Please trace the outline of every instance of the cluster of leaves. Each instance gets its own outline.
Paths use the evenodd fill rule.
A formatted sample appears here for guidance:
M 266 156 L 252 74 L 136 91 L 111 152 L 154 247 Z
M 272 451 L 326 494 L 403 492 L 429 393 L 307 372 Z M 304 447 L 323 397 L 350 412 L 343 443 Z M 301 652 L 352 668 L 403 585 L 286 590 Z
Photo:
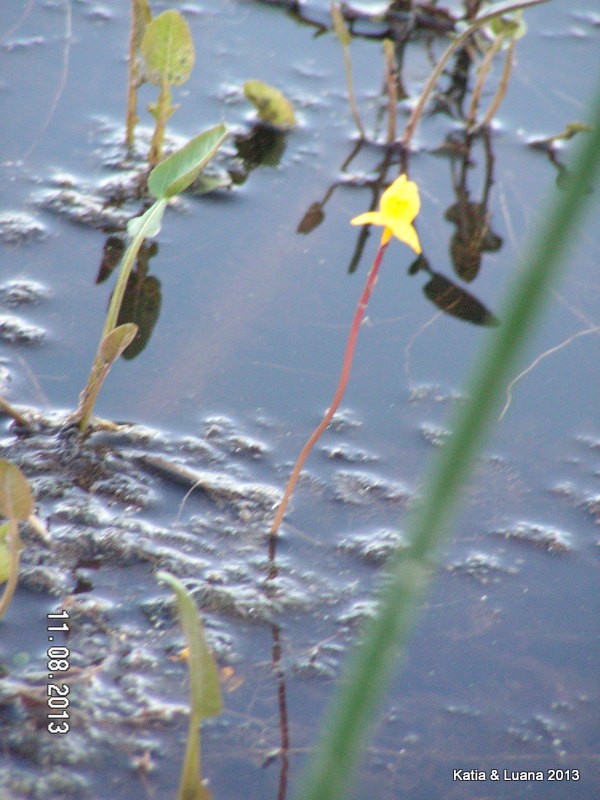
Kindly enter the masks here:
M 161 160 L 166 123 L 178 107 L 171 104 L 171 87 L 182 85 L 189 79 L 195 60 L 195 51 L 188 24 L 177 10 L 170 9 L 153 18 L 147 0 L 133 0 L 129 60 L 128 100 L 126 138 L 128 149 L 133 147 L 135 126 L 138 120 L 136 108 L 137 104 L 137 89 L 146 81 L 159 88 L 159 94 L 156 102 L 149 105 L 148 109 L 155 119 L 155 126 L 147 161 L 153 166 Z

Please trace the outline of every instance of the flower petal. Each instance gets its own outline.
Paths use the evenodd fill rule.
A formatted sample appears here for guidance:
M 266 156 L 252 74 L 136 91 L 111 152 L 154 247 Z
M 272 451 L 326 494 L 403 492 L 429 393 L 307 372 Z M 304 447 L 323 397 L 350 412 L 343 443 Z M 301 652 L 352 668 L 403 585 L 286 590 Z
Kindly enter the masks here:
M 359 215 L 351 219 L 350 223 L 353 225 L 373 224 L 380 225 L 385 225 L 381 212 L 370 211 Z
M 383 194 L 381 198 L 380 208 L 381 212 L 388 220 L 397 219 L 402 219 L 408 222 L 412 222 L 420 210 L 420 200 L 417 186 L 413 181 L 408 181 L 404 173 L 399 178 L 394 181 Z
M 396 238 L 410 246 L 417 254 L 421 254 L 422 250 L 417 232 L 411 224 L 403 220 L 391 223 L 387 223 Z

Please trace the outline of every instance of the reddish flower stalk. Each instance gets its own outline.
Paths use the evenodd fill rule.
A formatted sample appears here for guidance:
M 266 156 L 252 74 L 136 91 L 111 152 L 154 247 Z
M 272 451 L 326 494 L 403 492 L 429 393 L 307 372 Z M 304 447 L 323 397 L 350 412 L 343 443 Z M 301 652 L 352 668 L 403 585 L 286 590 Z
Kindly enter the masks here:
M 372 292 L 377 280 L 378 273 L 383 256 L 389 242 L 389 236 L 383 238 L 368 275 L 366 283 L 356 309 L 348 338 L 339 382 L 332 401 L 322 420 L 307 441 L 299 455 L 281 500 L 273 523 L 270 530 L 270 535 L 274 536 L 278 531 L 287 507 L 303 466 L 311 450 L 329 424 L 340 404 L 348 382 L 360 327 Z

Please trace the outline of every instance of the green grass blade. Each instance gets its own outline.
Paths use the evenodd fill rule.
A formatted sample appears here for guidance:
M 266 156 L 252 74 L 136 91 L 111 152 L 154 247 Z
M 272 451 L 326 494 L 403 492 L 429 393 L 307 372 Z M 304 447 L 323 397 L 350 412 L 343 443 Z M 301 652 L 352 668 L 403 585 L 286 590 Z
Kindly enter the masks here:
M 172 575 L 161 570 L 156 577 L 170 586 L 176 596 L 180 622 L 189 652 L 188 662 L 190 679 L 191 711 L 193 715 L 203 718 L 220 714 L 222 710 L 222 703 L 217 668 L 210 650 L 207 645 L 202 624 L 196 607 L 191 597 L 182 583 Z
M 592 129 L 573 160 L 571 177 L 546 213 L 500 316 L 505 322 L 496 332 L 477 365 L 467 389 L 468 400 L 459 411 L 449 440 L 433 464 L 424 484 L 423 499 L 411 515 L 408 528 L 409 548 L 391 558 L 388 578 L 380 594 L 377 614 L 364 631 L 364 637 L 353 654 L 327 720 L 298 796 L 302 800 L 336 800 L 344 795 L 366 734 L 366 728 L 386 688 L 398 648 L 406 644 L 415 607 L 424 593 L 444 530 L 448 525 L 460 491 L 464 486 L 517 358 L 523 347 L 544 304 L 548 288 L 558 275 L 566 245 L 573 235 L 589 195 L 589 189 L 600 164 L 600 85 L 593 108 Z

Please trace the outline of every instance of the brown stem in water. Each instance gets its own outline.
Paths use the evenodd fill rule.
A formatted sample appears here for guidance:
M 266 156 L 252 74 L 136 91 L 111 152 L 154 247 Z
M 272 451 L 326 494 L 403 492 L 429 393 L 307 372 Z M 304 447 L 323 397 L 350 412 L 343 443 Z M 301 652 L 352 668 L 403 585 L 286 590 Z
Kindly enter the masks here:
M 314 431 L 304 446 L 299 455 L 285 490 L 283 497 L 277 510 L 276 516 L 270 530 L 271 536 L 275 535 L 278 531 L 301 470 L 312 448 L 329 424 L 340 404 L 348 382 L 360 326 L 373 289 L 375 285 L 380 265 L 389 240 L 382 241 L 368 275 L 367 280 L 354 315 L 348 339 L 339 382 L 333 399 L 321 422 Z

